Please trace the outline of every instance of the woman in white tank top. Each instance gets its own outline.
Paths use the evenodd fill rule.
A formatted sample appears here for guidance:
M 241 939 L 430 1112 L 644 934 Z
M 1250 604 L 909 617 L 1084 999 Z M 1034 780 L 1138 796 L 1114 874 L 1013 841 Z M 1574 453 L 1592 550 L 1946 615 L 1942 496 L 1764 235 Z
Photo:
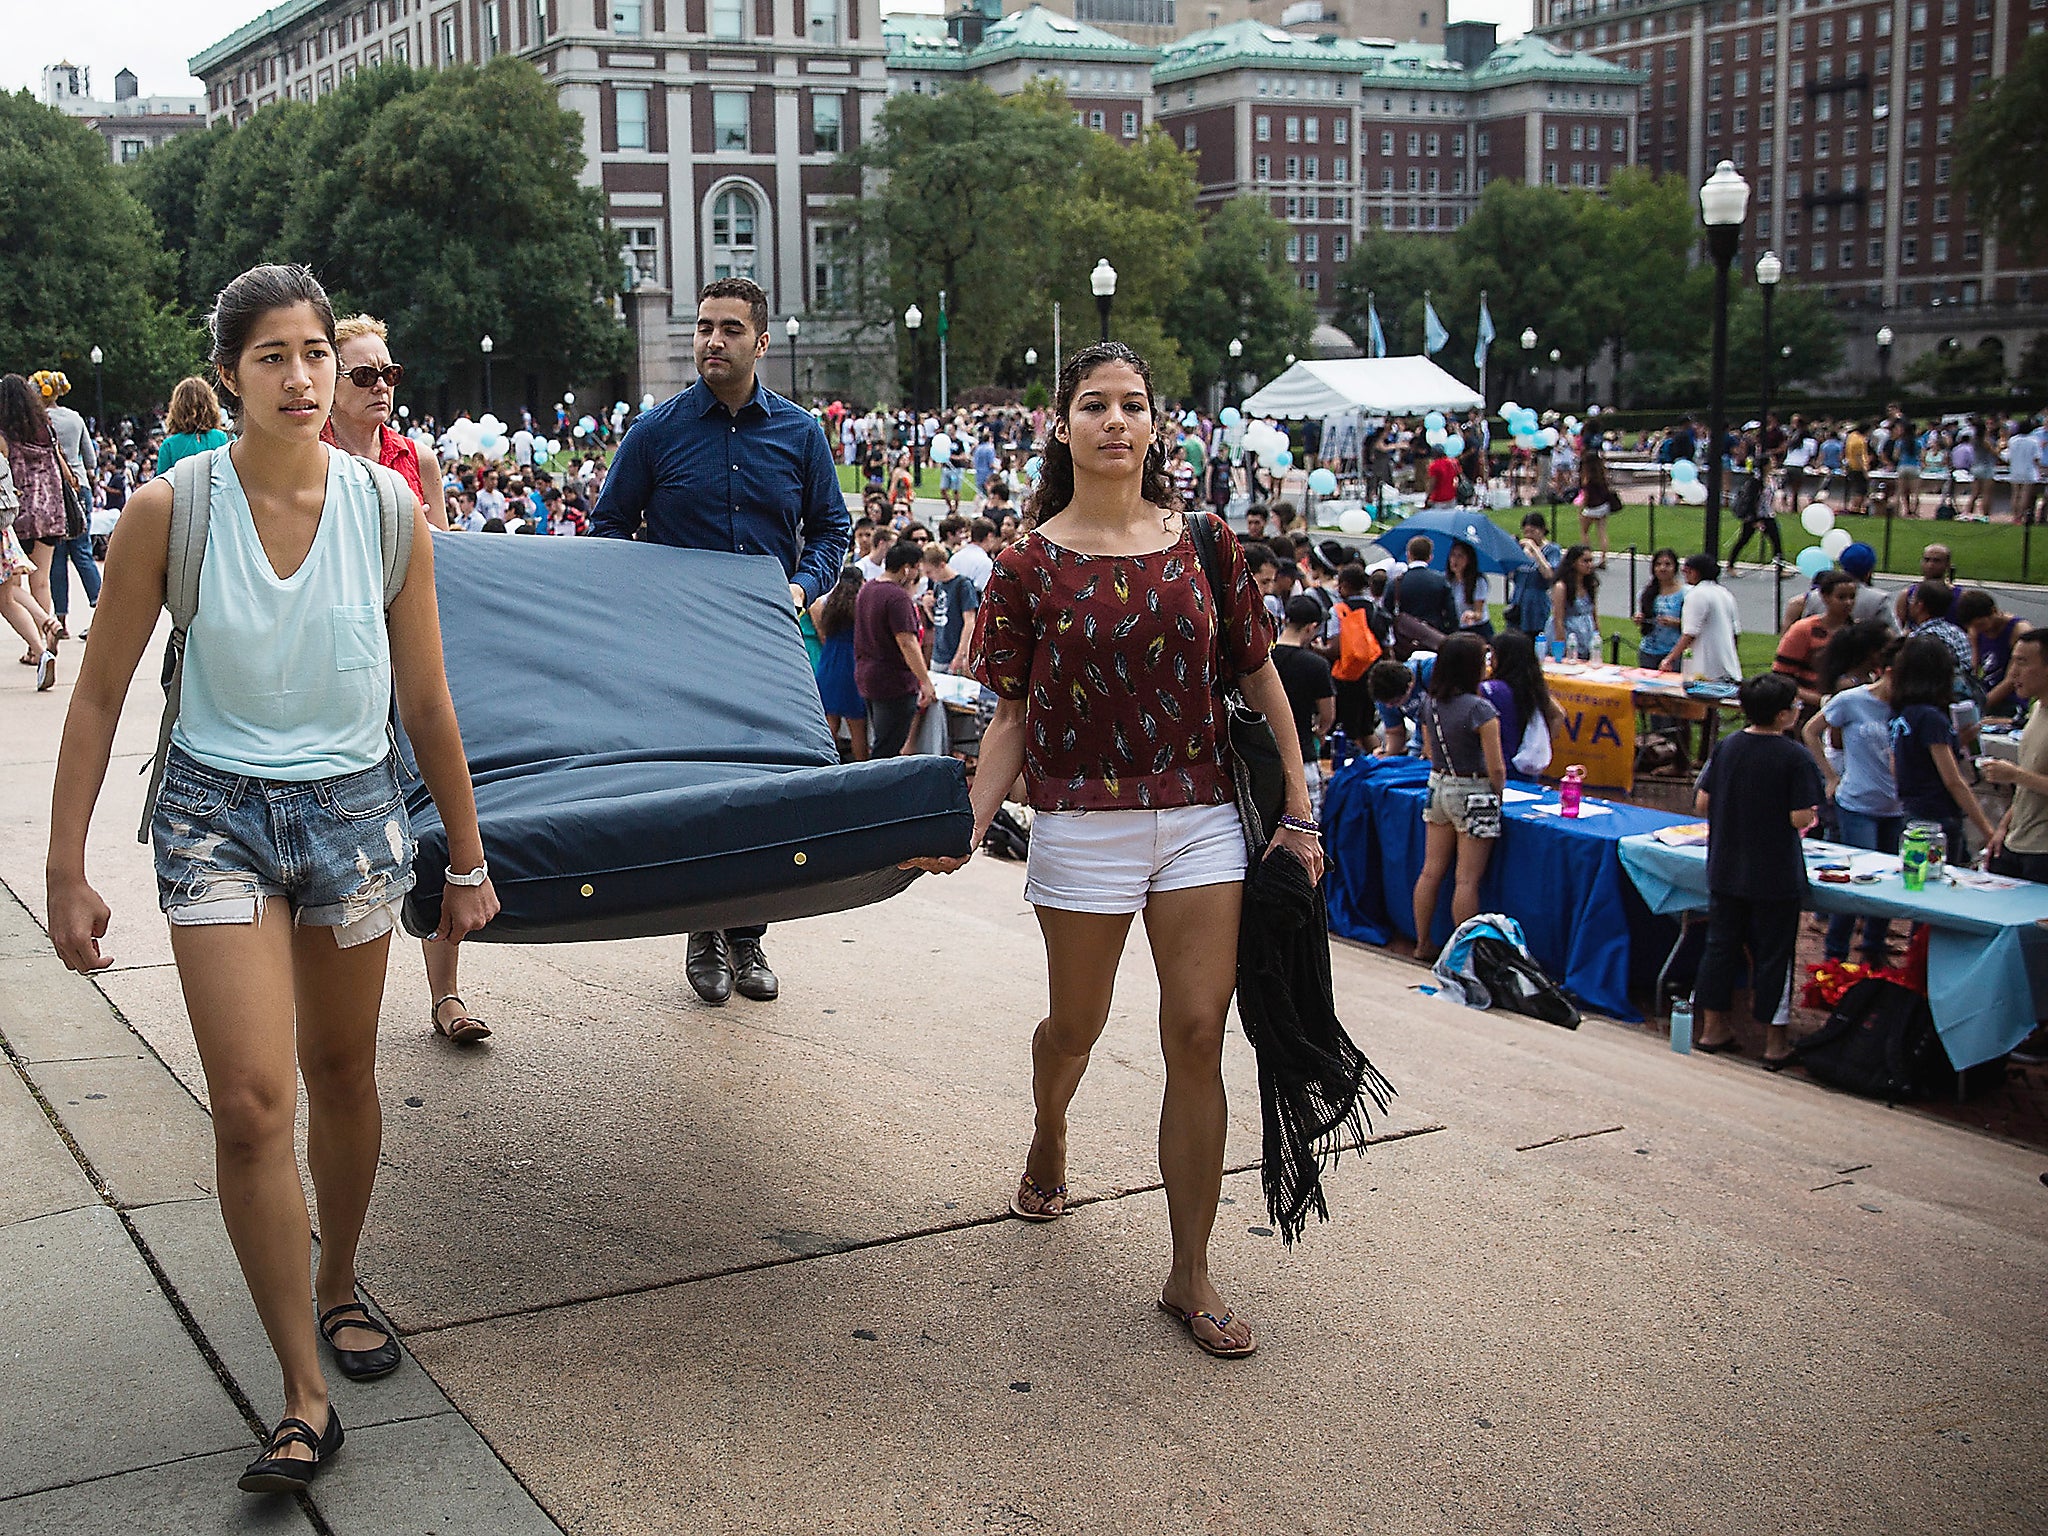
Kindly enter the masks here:
M 451 874 L 439 939 L 457 941 L 496 914 L 462 745 L 444 676 L 428 522 L 418 509 L 404 589 L 384 611 L 380 512 L 370 469 L 319 441 L 336 389 L 335 319 L 322 288 L 304 267 L 260 266 L 222 291 L 211 320 L 221 393 L 238 408 L 240 441 L 212 452 L 210 520 L 197 614 L 189 630 L 181 709 L 152 831 L 162 905 L 212 1103 L 221 1211 L 282 1372 L 286 1414 L 239 1485 L 252 1493 L 300 1489 L 342 1444 L 319 1354 L 324 1334 L 343 1373 L 360 1380 L 387 1374 L 401 1363 L 396 1341 L 355 1298 L 355 1257 L 382 1144 L 375 1074 L 376 1029 L 397 902 L 411 886 L 413 846 L 385 724 L 393 695 L 449 837 Z M 111 912 L 86 879 L 86 837 L 128 686 L 164 605 L 172 484 L 160 477 L 131 497 L 109 550 L 104 591 L 65 727 L 54 796 L 48 882 L 51 940 L 78 972 L 102 970 Z M 311 1274 L 310 1223 L 295 1156 L 295 1072 L 305 1079 L 322 1242 L 318 1275 Z

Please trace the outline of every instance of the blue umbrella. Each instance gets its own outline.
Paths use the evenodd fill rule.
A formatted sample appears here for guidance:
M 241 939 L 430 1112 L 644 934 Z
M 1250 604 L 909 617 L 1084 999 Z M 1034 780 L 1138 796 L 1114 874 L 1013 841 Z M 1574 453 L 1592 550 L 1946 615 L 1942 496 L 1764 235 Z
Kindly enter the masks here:
M 1532 563 L 1515 539 L 1482 512 L 1453 509 L 1440 509 L 1419 513 L 1375 537 L 1380 546 L 1396 558 L 1404 559 L 1408 540 L 1418 534 L 1429 538 L 1433 547 L 1429 565 L 1440 572 L 1445 569 L 1452 540 L 1465 542 L 1475 550 L 1481 572 L 1500 574 L 1510 573 Z

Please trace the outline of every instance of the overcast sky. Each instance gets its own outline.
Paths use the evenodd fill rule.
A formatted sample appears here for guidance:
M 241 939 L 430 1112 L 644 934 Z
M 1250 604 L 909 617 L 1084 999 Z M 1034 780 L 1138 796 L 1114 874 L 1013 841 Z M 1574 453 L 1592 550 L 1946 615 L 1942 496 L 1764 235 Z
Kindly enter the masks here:
M 40 92 L 42 67 L 61 60 L 90 67 L 95 95 L 110 100 L 115 74 L 124 67 L 135 71 L 143 95 L 199 95 L 203 88 L 187 74 L 186 59 L 270 8 L 261 0 L 6 0 L 6 46 L 0 49 L 0 89 Z M 1451 17 L 1499 22 L 1503 38 L 1525 31 L 1530 15 L 1528 0 L 1452 0 Z M 885 0 L 885 9 L 939 11 L 953 7 L 938 0 Z

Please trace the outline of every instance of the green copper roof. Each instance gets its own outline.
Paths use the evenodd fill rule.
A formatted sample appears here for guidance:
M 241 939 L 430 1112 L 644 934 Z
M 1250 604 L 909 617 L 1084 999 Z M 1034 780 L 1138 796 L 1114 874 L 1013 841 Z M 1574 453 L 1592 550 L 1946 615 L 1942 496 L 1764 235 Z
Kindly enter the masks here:
M 285 0 L 189 59 L 188 68 L 194 76 L 200 76 L 235 57 L 251 45 L 320 9 L 327 0 Z
M 1036 4 L 990 24 L 979 47 L 964 50 L 949 34 L 943 17 L 897 14 L 883 17 L 883 33 L 890 66 L 971 71 L 1013 58 L 1049 58 L 1102 61 L 1132 65 L 1152 62 L 1155 52 Z
M 1306 36 L 1248 20 L 1197 33 L 1165 46 L 1154 70 L 1155 85 L 1248 67 L 1354 72 L 1369 82 L 1449 90 L 1480 90 L 1523 81 L 1555 81 L 1624 87 L 1641 83 L 1648 77 L 1585 53 L 1573 53 L 1527 34 L 1500 46 L 1478 69 L 1470 72 L 1448 58 L 1442 45 Z

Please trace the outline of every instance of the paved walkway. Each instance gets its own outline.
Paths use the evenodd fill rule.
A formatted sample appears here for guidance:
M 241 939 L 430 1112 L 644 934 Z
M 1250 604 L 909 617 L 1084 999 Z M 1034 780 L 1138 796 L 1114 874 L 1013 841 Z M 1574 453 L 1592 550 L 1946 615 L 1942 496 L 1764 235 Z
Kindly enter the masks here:
M 244 1499 L 231 1486 L 280 1390 L 214 1204 L 205 1097 L 134 819 L 157 695 L 148 666 L 132 692 L 91 853 L 118 965 L 94 982 L 61 972 L 39 931 L 48 785 L 64 697 L 0 675 L 0 1295 L 0 1532 L 863 1532 L 1850 1531 L 1935 1527 L 2030 1533 L 2048 1501 L 2048 1349 L 2039 1326 L 2048 1219 L 2038 1153 L 1722 1058 L 1674 1056 L 1650 1035 L 1595 1019 L 1575 1034 L 1422 999 L 1412 967 L 1348 945 L 1334 955 L 1341 1012 L 1402 1092 L 1377 1144 L 1330 1174 L 1334 1219 L 1290 1251 L 1275 1242 L 1260 1203 L 1254 1064 L 1238 1033 L 1226 1050 L 1232 1114 L 1217 1274 L 1265 1340 L 1254 1359 L 1226 1365 L 1196 1354 L 1152 1306 L 1167 1244 L 1152 1152 L 1161 1074 L 1144 946 L 1131 945 L 1111 1021 L 1074 1111 L 1074 1216 L 1049 1230 L 1005 1219 L 1030 1120 L 1026 1042 L 1043 1002 L 1043 960 L 1016 866 L 984 860 L 875 909 L 778 927 L 768 945 L 785 983 L 780 1003 L 703 1009 L 681 981 L 682 939 L 469 951 L 464 992 L 499 1028 L 490 1047 L 460 1055 L 428 1036 L 417 953 L 397 945 L 380 1052 L 387 1150 L 365 1243 L 364 1282 L 412 1356 L 392 1379 L 337 1391 L 351 1443 L 305 1505 Z

